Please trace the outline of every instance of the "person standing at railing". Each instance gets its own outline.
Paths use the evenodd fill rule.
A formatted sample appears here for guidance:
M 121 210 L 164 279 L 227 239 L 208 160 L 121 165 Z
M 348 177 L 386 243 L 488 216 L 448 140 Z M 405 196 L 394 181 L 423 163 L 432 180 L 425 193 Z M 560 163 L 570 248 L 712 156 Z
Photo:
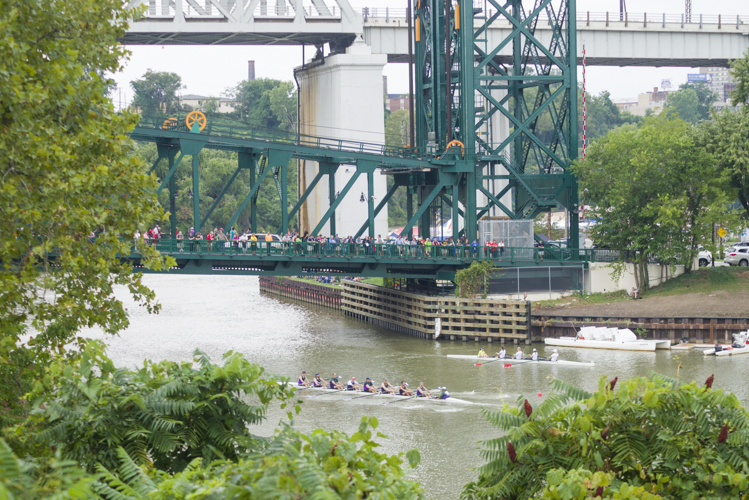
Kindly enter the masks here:
M 271 255 L 271 246 L 273 239 L 270 232 L 267 232 L 265 236 L 266 245 L 267 249 L 267 255 Z
M 382 250 L 383 241 L 381 235 L 378 234 L 376 241 L 376 249 L 377 255 L 378 257 L 382 257 L 383 248 Z
M 474 240 L 471 244 L 471 254 L 473 259 L 477 259 L 478 257 L 478 247 L 479 245 L 477 240 Z
M 184 237 L 183 233 L 179 229 L 176 234 L 177 243 L 177 247 L 179 251 L 179 252 L 183 252 L 184 242 L 183 244 Z
M 192 254 L 195 250 L 195 234 L 193 229 L 192 227 L 188 237 L 189 243 L 189 250 Z
M 428 258 L 432 256 L 432 243 L 431 239 L 427 238 L 424 241 L 424 246 L 425 256 Z
M 500 241 L 498 245 L 499 253 L 499 257 L 501 258 L 503 254 L 503 252 L 505 245 L 503 239 L 500 239 Z
M 281 238 L 283 250 L 283 253 L 287 255 L 290 254 L 289 248 L 291 240 L 291 236 L 288 232 Z
M 201 249 L 201 240 L 203 240 L 203 237 L 201 232 L 197 232 L 195 237 L 196 245 L 198 253 L 200 253 Z
M 226 248 L 228 245 L 228 239 L 226 234 L 224 233 L 223 228 L 220 228 L 218 233 L 215 238 L 216 241 L 218 246 L 221 253 L 224 253 Z
M 257 246 L 257 240 L 258 242 L 257 236 L 253 232 L 250 237 L 250 242 L 251 252 L 254 256 L 256 254 Z

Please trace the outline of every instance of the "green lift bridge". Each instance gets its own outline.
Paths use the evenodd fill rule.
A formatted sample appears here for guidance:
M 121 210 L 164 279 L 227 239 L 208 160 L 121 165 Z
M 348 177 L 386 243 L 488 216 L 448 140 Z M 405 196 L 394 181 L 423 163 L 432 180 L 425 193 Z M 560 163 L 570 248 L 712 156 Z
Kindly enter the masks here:
M 179 271 L 194 273 L 219 272 L 284 275 L 341 273 L 380 276 L 448 278 L 477 258 L 490 258 L 499 266 L 579 265 L 592 259 L 591 253 L 578 249 L 578 184 L 569 167 L 578 155 L 576 25 L 575 0 L 534 0 L 532 7 L 520 0 L 417 0 L 410 19 L 414 28 L 413 63 L 415 103 L 413 144 L 402 148 L 249 128 L 238 122 L 236 127 L 212 126 L 201 113 L 192 112 L 185 121 L 143 118 L 131 134 L 135 140 L 155 142 L 159 156 L 153 167 L 162 179 L 158 190 L 169 189 L 172 240 L 159 243 L 178 260 Z M 316 235 L 328 221 L 335 234 L 335 211 L 360 175 L 368 178 L 367 215 L 356 235 L 374 236 L 374 219 L 399 187 L 407 189 L 407 233 L 416 225 L 422 236 L 430 235 L 430 209 L 442 203 L 453 208 L 453 238 L 465 234 L 470 241 L 477 237 L 479 220 L 488 216 L 494 206 L 511 219 L 530 219 L 561 205 L 573 214 L 568 225 L 570 249 L 563 251 L 546 250 L 546 259 L 533 249 L 512 249 L 512 258 L 457 251 L 452 255 L 422 255 L 420 259 L 383 252 L 366 255 L 317 251 L 295 252 L 291 247 L 272 252 L 223 252 L 212 247 L 177 248 L 174 232 L 176 226 L 174 173 L 186 155 L 192 159 L 193 225 L 199 231 L 242 169 L 250 170 L 250 189 L 226 227 L 234 225 L 241 211 L 250 206 L 252 232 L 257 231 L 256 202 L 260 183 L 272 176 L 279 192 L 282 221 L 277 233 L 286 234 L 291 220 L 320 181 L 329 183 L 330 206 L 311 233 Z M 237 152 L 237 168 L 209 209 L 201 215 L 198 154 L 205 148 Z M 292 159 L 319 161 L 319 171 L 294 201 L 287 198 L 287 168 Z M 394 177 L 394 184 L 379 203 L 374 204 L 374 174 L 377 168 Z M 491 121 L 499 115 L 510 122 L 508 137 L 494 140 L 488 132 Z M 336 188 L 334 174 L 340 165 L 355 165 L 356 171 L 344 187 Z M 509 34 L 502 40 L 490 40 L 488 27 L 495 22 L 510 24 Z M 551 24 L 552 39 L 541 41 L 534 34 L 539 23 Z M 503 179 L 505 186 L 497 193 L 490 189 L 495 179 Z M 512 196 L 510 206 L 501 201 L 508 193 Z

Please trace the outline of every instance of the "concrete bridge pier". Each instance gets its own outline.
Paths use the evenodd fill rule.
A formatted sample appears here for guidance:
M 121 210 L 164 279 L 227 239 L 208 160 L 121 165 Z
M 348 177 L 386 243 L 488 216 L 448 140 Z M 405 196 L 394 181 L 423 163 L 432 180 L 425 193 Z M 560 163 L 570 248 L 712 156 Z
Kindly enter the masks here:
M 346 49 L 346 54 L 336 54 L 312 61 L 294 71 L 299 85 L 300 105 L 299 113 L 300 133 L 306 135 L 332 138 L 384 145 L 383 68 L 387 62 L 387 56 L 383 54 L 372 54 L 370 49 L 363 41 L 359 40 Z M 318 231 L 325 236 L 334 233 L 342 237 L 353 236 L 368 219 L 369 199 L 373 196 L 375 206 L 386 196 L 386 177 L 378 169 L 372 174 L 360 174 L 332 216 L 333 226 L 328 222 Z M 312 230 L 322 218 L 339 192 L 343 191 L 357 170 L 357 165 L 330 165 L 308 160 L 300 160 L 299 171 L 299 188 L 302 193 L 322 168 L 334 172 L 329 181 L 320 181 L 300 210 L 300 231 Z M 374 217 L 374 236 L 387 234 L 388 224 L 387 205 Z M 369 191 L 368 176 L 373 178 L 373 191 Z

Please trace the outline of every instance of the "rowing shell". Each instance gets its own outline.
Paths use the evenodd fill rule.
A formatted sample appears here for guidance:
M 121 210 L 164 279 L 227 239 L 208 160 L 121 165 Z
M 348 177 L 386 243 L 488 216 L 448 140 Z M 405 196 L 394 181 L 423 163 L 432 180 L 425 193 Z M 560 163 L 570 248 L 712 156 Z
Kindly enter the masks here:
M 437 397 L 422 397 L 404 396 L 397 394 L 388 394 L 378 393 L 371 396 L 371 399 L 380 399 L 384 398 L 389 399 L 411 399 L 415 401 L 429 401 L 435 403 L 441 403 L 464 404 L 472 405 L 476 403 L 453 397 L 452 396 L 446 399 L 441 399 Z M 331 389 L 327 388 L 309 387 L 305 389 L 303 387 L 290 385 L 293 389 L 300 390 L 304 389 L 307 392 L 323 393 L 319 395 L 327 393 L 332 394 L 337 393 L 341 395 L 353 396 L 358 397 L 370 394 L 362 391 L 355 391 Z
M 575 366 L 594 366 L 594 362 L 579 362 L 564 360 L 551 361 L 549 360 L 540 360 L 534 361 L 529 358 L 522 359 L 506 358 L 498 361 L 498 358 L 494 357 L 481 357 L 474 355 L 447 355 L 448 358 L 464 359 L 477 361 L 481 361 L 485 363 L 492 361 L 508 364 L 523 364 L 527 363 L 532 364 L 545 364 L 552 365 Z

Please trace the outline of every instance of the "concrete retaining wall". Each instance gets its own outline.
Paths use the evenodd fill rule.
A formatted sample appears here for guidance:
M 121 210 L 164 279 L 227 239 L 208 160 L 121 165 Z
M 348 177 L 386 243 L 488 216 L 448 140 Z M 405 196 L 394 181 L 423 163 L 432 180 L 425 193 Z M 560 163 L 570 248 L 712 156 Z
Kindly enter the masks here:
M 608 263 L 591 263 L 588 270 L 585 271 L 584 282 L 584 289 L 585 293 L 599 293 L 616 291 L 621 290 L 630 290 L 635 287 L 634 264 L 629 263 L 625 264 L 625 269 L 621 276 L 616 280 L 611 276 L 614 269 L 614 264 Z M 684 274 L 685 270 L 684 266 L 677 266 L 674 268 L 657 264 L 648 264 L 649 282 L 650 287 L 655 287 L 674 277 Z

